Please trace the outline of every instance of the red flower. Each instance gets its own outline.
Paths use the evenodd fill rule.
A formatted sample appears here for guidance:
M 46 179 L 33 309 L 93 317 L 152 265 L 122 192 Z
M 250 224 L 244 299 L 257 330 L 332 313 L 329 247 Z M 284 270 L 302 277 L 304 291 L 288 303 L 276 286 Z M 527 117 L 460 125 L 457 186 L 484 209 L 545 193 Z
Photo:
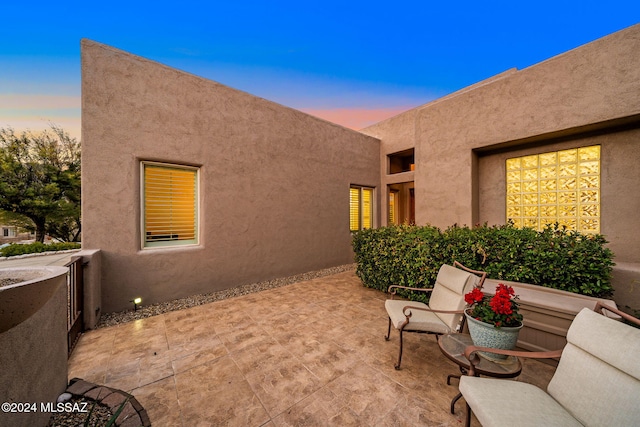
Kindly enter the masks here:
M 496 295 L 500 295 L 504 297 L 509 298 L 515 295 L 515 291 L 514 290 L 511 286 L 507 286 L 503 284 L 499 284 L 496 289 Z
M 516 326 L 520 324 L 523 316 L 518 313 L 518 305 L 516 302 L 517 297 L 513 288 L 500 283 L 496 288 L 495 294 L 490 298 L 484 295 L 480 289 L 476 288 L 465 294 L 465 302 L 469 305 L 470 315 L 480 321 L 492 324 L 497 327 L 506 326 Z
M 508 315 L 512 314 L 512 309 L 511 302 L 510 298 L 500 294 L 496 292 L 496 295 L 490 300 L 490 305 L 494 312 L 498 314 L 503 314 Z
M 480 302 L 483 300 L 484 296 L 483 292 L 478 288 L 473 288 L 473 290 L 466 294 L 465 295 L 465 302 L 470 305 L 475 303 Z

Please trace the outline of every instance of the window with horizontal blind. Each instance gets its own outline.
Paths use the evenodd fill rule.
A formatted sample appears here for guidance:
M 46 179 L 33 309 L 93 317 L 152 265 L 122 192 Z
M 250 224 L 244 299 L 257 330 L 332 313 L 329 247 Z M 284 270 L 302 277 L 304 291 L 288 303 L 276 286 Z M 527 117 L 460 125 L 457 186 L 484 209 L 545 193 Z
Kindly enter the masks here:
M 144 162 L 142 162 L 142 196 L 143 247 L 155 247 L 198 244 L 198 169 L 193 167 Z
M 354 186 L 350 186 L 350 231 L 356 231 L 373 227 L 373 188 Z

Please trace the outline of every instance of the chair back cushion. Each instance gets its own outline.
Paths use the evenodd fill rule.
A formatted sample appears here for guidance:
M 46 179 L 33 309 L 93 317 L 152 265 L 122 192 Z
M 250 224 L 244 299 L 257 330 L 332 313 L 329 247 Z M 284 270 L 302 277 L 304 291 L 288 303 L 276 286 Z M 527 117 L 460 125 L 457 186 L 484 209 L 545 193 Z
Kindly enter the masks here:
M 584 308 L 575 318 L 567 332 L 567 344 L 564 349 L 557 369 L 548 387 L 548 393 L 585 426 L 625 426 L 638 425 L 640 418 L 640 363 L 638 359 L 640 352 L 640 330 Z
M 462 310 L 465 306 L 464 295 L 480 282 L 480 278 L 473 274 L 459 269 L 449 265 L 443 264 L 438 273 L 429 302 L 429 307 L 434 310 L 445 310 L 449 311 L 458 310 Z M 453 332 L 461 318 L 462 314 L 451 314 L 435 313 Z

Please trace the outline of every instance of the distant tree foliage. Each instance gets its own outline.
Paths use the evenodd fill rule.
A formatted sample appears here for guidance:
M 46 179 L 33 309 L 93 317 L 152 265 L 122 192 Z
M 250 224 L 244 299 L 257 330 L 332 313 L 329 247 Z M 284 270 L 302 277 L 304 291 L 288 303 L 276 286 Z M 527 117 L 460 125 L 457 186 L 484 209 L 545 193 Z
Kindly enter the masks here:
M 0 128 L 0 210 L 7 211 L 3 218 L 14 218 L 15 224 L 36 231 L 36 241 L 43 242 L 46 234 L 65 242 L 80 242 L 81 230 L 81 162 L 80 143 L 61 128 L 52 124 L 49 129 L 39 133 L 26 131 L 18 134 L 11 128 Z M 20 216 L 31 221 L 20 220 Z

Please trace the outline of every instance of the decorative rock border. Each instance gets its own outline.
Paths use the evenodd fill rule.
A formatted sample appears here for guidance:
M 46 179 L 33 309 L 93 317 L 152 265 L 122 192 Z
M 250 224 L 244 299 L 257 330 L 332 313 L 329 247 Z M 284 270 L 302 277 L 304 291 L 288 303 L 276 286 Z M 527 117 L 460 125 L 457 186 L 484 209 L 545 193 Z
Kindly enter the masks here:
M 187 297 L 166 302 L 153 304 L 148 306 L 139 306 L 136 311 L 132 310 L 102 314 L 95 329 L 112 326 L 174 311 L 193 307 L 225 299 L 249 294 L 288 285 L 299 282 L 323 277 L 348 271 L 352 271 L 356 269 L 356 264 L 347 264 L 343 265 L 305 273 L 234 287 L 225 290 L 204 294 L 194 295 Z
M 151 427 L 151 422 L 146 411 L 134 396 L 120 390 L 94 384 L 78 378 L 72 378 L 66 391 L 75 397 L 83 397 L 97 402 L 108 407 L 115 414 L 124 403 L 124 407 L 114 423 L 115 427 Z

